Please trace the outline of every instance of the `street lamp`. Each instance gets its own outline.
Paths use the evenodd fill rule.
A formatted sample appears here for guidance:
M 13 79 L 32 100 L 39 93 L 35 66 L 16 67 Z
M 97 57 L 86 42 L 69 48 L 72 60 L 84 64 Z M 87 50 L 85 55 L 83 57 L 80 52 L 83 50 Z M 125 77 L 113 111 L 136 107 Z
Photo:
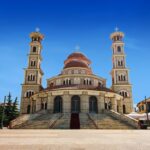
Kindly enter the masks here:
M 3 129 L 3 122 L 4 120 L 5 108 L 6 96 L 4 98 L 4 104 L 2 114 L 1 125 L 1 129 Z
M 147 99 L 145 95 L 145 101 L 146 109 L 147 121 L 148 126 L 149 125 L 149 121 L 148 110 Z M 149 99 L 149 98 L 148 97 L 148 99 Z

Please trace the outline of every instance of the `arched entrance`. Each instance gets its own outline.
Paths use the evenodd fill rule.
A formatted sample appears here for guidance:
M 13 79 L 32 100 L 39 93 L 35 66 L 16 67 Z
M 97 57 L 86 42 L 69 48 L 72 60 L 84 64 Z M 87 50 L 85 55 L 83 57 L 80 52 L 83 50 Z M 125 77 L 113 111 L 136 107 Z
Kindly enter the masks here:
M 30 113 L 31 106 L 29 104 L 27 107 L 27 114 L 31 114 Z
M 75 95 L 75 97 L 74 95 L 71 99 L 71 112 L 74 113 L 79 113 L 80 111 L 80 97 Z
M 95 96 L 91 96 L 89 99 L 89 112 L 92 113 L 97 113 L 98 111 L 97 112 L 98 108 L 97 103 L 97 98 Z
M 54 100 L 54 113 L 62 113 L 62 98 L 60 96 L 56 96 Z
M 127 106 L 123 105 L 123 114 L 127 113 L 126 112 L 126 107 Z

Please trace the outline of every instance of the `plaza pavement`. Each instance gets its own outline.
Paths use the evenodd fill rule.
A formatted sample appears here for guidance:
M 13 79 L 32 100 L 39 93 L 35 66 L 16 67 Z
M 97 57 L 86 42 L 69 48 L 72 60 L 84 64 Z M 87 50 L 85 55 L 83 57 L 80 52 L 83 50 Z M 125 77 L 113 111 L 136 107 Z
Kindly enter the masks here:
M 19 129 L 17 130 L 0 130 L 0 150 L 53 150 L 150 150 L 150 130 L 23 130 Z

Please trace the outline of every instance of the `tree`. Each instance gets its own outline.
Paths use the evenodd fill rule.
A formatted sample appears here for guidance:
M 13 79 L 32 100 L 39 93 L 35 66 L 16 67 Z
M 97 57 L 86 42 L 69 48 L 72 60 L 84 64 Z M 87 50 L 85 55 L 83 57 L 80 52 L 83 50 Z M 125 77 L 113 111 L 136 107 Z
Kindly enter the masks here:
M 18 117 L 19 113 L 18 106 L 17 96 L 14 102 L 13 101 L 12 110 L 12 116 L 11 120 L 16 119 L 14 118 Z
M 17 96 L 14 101 L 12 100 L 10 92 L 8 96 L 7 95 L 6 103 L 0 106 L 0 122 L 2 119 L 2 114 L 3 116 L 3 124 L 4 126 L 8 126 L 10 121 L 18 117 L 19 113 L 18 106 Z M 4 116 L 3 113 L 3 108 L 4 110 Z

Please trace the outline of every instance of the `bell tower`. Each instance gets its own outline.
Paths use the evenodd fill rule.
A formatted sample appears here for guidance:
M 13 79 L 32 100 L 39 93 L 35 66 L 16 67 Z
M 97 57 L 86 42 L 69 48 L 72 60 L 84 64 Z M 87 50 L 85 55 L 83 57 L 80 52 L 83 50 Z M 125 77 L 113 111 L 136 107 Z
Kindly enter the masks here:
M 41 66 L 41 62 L 42 58 L 41 55 L 42 45 L 41 43 L 44 37 L 39 31 L 35 31 L 37 32 L 32 32 L 30 35 L 31 40 L 30 45 L 30 51 L 28 55 L 28 67 L 24 69 L 25 71 L 24 83 L 22 85 L 21 103 L 21 109 L 20 107 L 21 114 L 26 113 L 31 113 L 33 111 L 30 104 L 31 104 L 30 100 L 30 96 L 31 96 L 35 93 L 40 91 L 42 87 L 42 80 L 43 72 L 40 66 Z M 34 109 L 36 109 L 35 107 Z
M 129 113 L 133 111 L 132 91 L 132 85 L 130 84 L 129 77 L 129 70 L 126 66 L 126 57 L 124 49 L 124 41 L 123 43 L 124 33 L 119 31 L 118 30 L 117 28 L 116 31 L 113 33 L 112 33 L 110 37 L 112 41 L 112 57 L 113 67 L 111 72 L 112 80 L 112 90 L 116 92 L 124 97 L 122 106 L 123 108 L 123 113 Z

